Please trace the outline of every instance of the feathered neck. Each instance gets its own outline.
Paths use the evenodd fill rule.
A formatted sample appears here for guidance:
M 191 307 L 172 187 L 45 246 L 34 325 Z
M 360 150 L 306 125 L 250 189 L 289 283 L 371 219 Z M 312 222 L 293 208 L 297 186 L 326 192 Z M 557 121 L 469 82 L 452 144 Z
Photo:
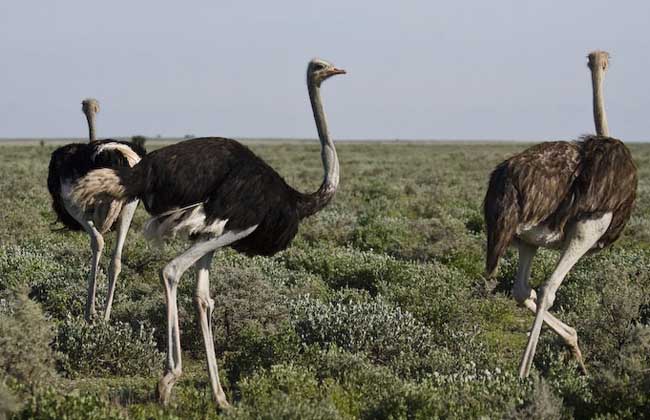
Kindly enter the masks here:
M 339 183 L 339 163 L 338 158 L 334 144 L 330 137 L 327 126 L 326 117 L 323 108 L 320 96 L 320 87 L 313 79 L 308 76 L 308 87 L 310 100 L 315 121 L 321 145 L 321 155 L 324 171 L 324 176 L 320 187 L 316 192 L 308 194 L 301 193 L 297 202 L 299 216 L 301 219 L 312 215 L 324 208 L 331 200 L 335 194 Z

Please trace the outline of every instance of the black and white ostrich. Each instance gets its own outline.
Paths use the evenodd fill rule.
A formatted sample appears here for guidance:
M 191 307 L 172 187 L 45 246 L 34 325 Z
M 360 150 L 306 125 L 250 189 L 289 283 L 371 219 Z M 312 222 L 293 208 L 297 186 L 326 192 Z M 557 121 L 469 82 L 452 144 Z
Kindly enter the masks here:
M 131 143 L 112 140 L 96 141 L 95 136 L 95 116 L 99 109 L 99 103 L 94 99 L 87 99 L 82 102 L 82 110 L 86 116 L 88 122 L 90 142 L 69 144 L 57 149 L 52 153 L 49 165 L 48 188 L 52 198 L 52 206 L 60 222 L 69 230 L 85 230 L 91 238 L 92 259 L 88 280 L 88 291 L 84 317 L 89 321 L 96 316 L 95 301 L 97 271 L 104 244 L 103 236 L 113 225 L 118 218 L 117 236 L 108 272 L 109 286 L 104 319 L 109 320 L 116 282 L 121 269 L 121 256 L 126 236 L 137 205 L 137 199 L 125 203 L 118 201 L 108 201 L 83 211 L 69 196 L 73 183 L 93 169 L 129 167 L 135 165 L 145 154 L 144 149 Z
M 504 161 L 492 172 L 484 202 L 484 212 L 487 228 L 487 248 L 486 269 L 488 277 L 494 275 L 501 257 L 509 245 L 516 245 L 519 253 L 519 265 L 512 293 L 515 300 L 536 314 L 527 345 L 520 364 L 519 376 L 528 377 L 543 321 L 561 337 L 570 348 L 582 370 L 586 372 L 579 347 L 576 331 L 553 316 L 549 311 L 554 301 L 558 287 L 575 263 L 584 255 L 610 245 L 619 237 L 630 216 L 635 201 L 637 184 L 637 172 L 629 150 L 620 140 L 609 137 L 602 90 L 603 78 L 608 66 L 608 53 L 596 50 L 588 55 L 588 65 L 592 74 L 594 115 L 597 135 L 586 136 L 575 142 L 549 142 L 536 145 Z M 528 283 L 532 261 L 538 247 L 561 249 L 561 255 L 555 269 L 540 291 L 539 299 Z
M 320 86 L 323 81 L 344 71 L 321 59 L 313 59 L 307 67 L 307 82 L 310 100 L 321 144 L 321 153 L 324 170 L 324 180 L 316 192 L 308 194 L 298 192 L 286 183 L 278 173 L 246 147 L 236 141 L 223 138 L 201 138 L 181 142 L 152 152 L 133 168 L 95 170 L 78 181 L 73 191 L 74 200 L 87 208 L 106 198 L 122 200 L 140 198 L 152 217 L 145 228 L 145 236 L 161 238 L 181 232 L 188 234 L 195 243 L 161 270 L 161 278 L 166 290 L 168 333 L 167 369 L 158 386 L 159 396 L 164 405 L 168 401 L 172 387 L 181 375 L 182 369 L 177 302 L 177 287 L 184 272 L 195 264 L 197 268 L 196 301 L 207 358 L 208 369 L 214 399 L 223 409 L 229 405 L 219 380 L 210 319 L 215 305 L 209 294 L 209 271 L 213 254 L 217 249 L 228 246 L 248 255 L 272 255 L 286 248 L 297 233 L 299 222 L 325 207 L 335 194 L 339 181 L 339 164 L 334 144 L 329 135 L 320 96 Z

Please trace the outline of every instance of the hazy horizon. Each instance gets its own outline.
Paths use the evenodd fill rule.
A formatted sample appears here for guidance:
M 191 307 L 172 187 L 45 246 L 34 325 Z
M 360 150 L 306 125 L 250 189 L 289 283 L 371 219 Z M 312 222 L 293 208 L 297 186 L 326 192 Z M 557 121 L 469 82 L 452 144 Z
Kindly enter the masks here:
M 590 50 L 603 49 L 613 54 L 605 82 L 605 96 L 611 135 L 630 141 L 650 140 L 649 100 L 650 83 L 644 73 L 650 63 L 650 3 L 639 0 L 616 4 L 604 0 L 567 2 L 556 0 L 535 3 L 500 0 L 443 4 L 422 1 L 402 2 L 355 2 L 332 0 L 324 3 L 279 1 L 270 3 L 196 1 L 184 3 L 157 1 L 95 3 L 72 0 L 64 4 L 27 2 L 0 4 L 0 49 L 4 64 L 0 70 L 0 138 L 84 138 L 87 126 L 80 109 L 83 97 L 96 97 L 102 106 L 97 119 L 98 138 L 119 137 L 140 134 L 150 137 L 219 136 L 246 138 L 314 138 L 316 133 L 304 83 L 306 62 L 316 55 L 348 70 L 348 75 L 333 78 L 323 85 L 323 101 L 334 139 L 426 140 L 512 140 L 571 139 L 594 131 L 591 110 L 591 86 L 585 57 Z

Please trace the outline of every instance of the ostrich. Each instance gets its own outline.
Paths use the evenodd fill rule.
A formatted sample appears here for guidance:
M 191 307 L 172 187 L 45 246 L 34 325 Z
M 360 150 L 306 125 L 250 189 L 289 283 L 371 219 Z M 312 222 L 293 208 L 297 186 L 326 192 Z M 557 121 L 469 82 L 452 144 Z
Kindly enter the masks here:
M 89 322 L 96 316 L 95 301 L 97 271 L 104 244 L 103 234 L 107 232 L 118 218 L 117 235 L 110 265 L 108 271 L 109 286 L 104 319 L 109 321 L 116 282 L 121 269 L 121 256 L 127 232 L 137 206 L 137 201 L 131 201 L 125 204 L 118 201 L 106 202 L 85 212 L 71 200 L 69 194 L 73 183 L 92 170 L 99 168 L 133 166 L 145 155 L 144 149 L 130 143 L 112 140 L 96 141 L 95 136 L 95 116 L 99 109 L 98 100 L 88 98 L 82 101 L 82 110 L 87 118 L 90 142 L 69 144 L 57 149 L 52 153 L 49 165 L 48 182 L 48 189 L 52 198 L 52 206 L 57 216 L 57 220 L 63 224 L 65 230 L 85 230 L 90 235 L 92 255 L 90 271 L 88 277 L 88 287 L 87 300 L 84 313 L 85 319 Z
M 504 161 L 492 172 L 484 202 L 484 212 L 487 228 L 487 247 L 486 270 L 488 276 L 494 276 L 500 258 L 511 243 L 518 248 L 519 258 L 518 270 L 512 292 L 515 300 L 536 314 L 527 345 L 519 367 L 519 376 L 528 377 L 543 321 L 563 339 L 577 360 L 582 371 L 586 373 L 575 329 L 558 320 L 549 311 L 555 299 L 557 289 L 574 264 L 586 253 L 593 252 L 611 244 L 619 237 L 630 216 L 635 201 L 637 184 L 637 171 L 629 151 L 621 141 L 608 136 L 603 97 L 603 78 L 608 66 L 608 53 L 596 50 L 588 55 L 588 66 L 592 74 L 594 115 L 598 135 L 585 136 L 575 142 L 549 142 L 536 145 Z M 538 247 L 557 249 L 562 251 L 556 267 L 541 289 L 539 298 L 528 282 L 532 261 Z
M 172 388 L 181 375 L 182 369 L 177 302 L 177 287 L 184 272 L 195 264 L 197 269 L 195 297 L 207 359 L 207 365 L 213 396 L 220 409 L 229 406 L 219 380 L 211 326 L 211 315 L 215 304 L 209 293 L 209 271 L 213 255 L 217 249 L 228 246 L 247 255 L 272 255 L 286 248 L 296 235 L 300 221 L 324 208 L 334 196 L 339 182 L 339 163 L 334 144 L 329 135 L 320 96 L 320 83 L 332 76 L 346 72 L 321 59 L 313 59 L 307 66 L 307 85 L 314 117 L 321 145 L 321 155 L 324 168 L 324 178 L 317 192 L 307 194 L 296 191 L 283 180 L 278 173 L 246 147 L 234 140 L 222 138 L 202 138 L 184 141 L 152 152 L 133 168 L 94 170 L 76 183 L 72 194 L 75 201 L 87 207 L 106 198 L 122 200 L 140 198 L 152 217 L 145 226 L 145 236 L 159 239 L 183 232 L 194 241 L 189 248 L 166 265 L 159 273 L 165 288 L 167 308 L 168 342 L 166 371 L 158 385 L 159 398 L 164 405 L 168 402 Z

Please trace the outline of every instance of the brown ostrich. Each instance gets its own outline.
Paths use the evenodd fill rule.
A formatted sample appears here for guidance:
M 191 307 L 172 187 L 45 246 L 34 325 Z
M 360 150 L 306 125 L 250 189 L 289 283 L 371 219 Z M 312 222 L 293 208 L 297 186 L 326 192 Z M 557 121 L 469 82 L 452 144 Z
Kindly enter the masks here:
M 609 137 L 602 90 L 603 78 L 608 66 L 608 53 L 601 51 L 594 51 L 588 55 L 588 66 L 592 74 L 594 115 L 597 135 L 590 135 L 573 142 L 547 142 L 536 145 L 504 161 L 492 172 L 484 202 L 484 212 L 487 228 L 487 245 L 486 274 L 491 277 L 495 274 L 499 260 L 509 245 L 514 245 L 519 251 L 519 265 L 512 293 L 515 300 L 536 314 L 527 345 L 520 364 L 519 376 L 528 377 L 543 321 L 562 338 L 575 356 L 583 372 L 586 372 L 575 329 L 563 323 L 549 312 L 558 288 L 569 271 L 582 256 L 608 246 L 618 238 L 629 218 L 635 201 L 637 185 L 637 171 L 628 148 L 619 140 Z M 561 253 L 557 265 L 540 290 L 539 298 L 528 282 L 533 258 L 539 247 L 558 249 Z

